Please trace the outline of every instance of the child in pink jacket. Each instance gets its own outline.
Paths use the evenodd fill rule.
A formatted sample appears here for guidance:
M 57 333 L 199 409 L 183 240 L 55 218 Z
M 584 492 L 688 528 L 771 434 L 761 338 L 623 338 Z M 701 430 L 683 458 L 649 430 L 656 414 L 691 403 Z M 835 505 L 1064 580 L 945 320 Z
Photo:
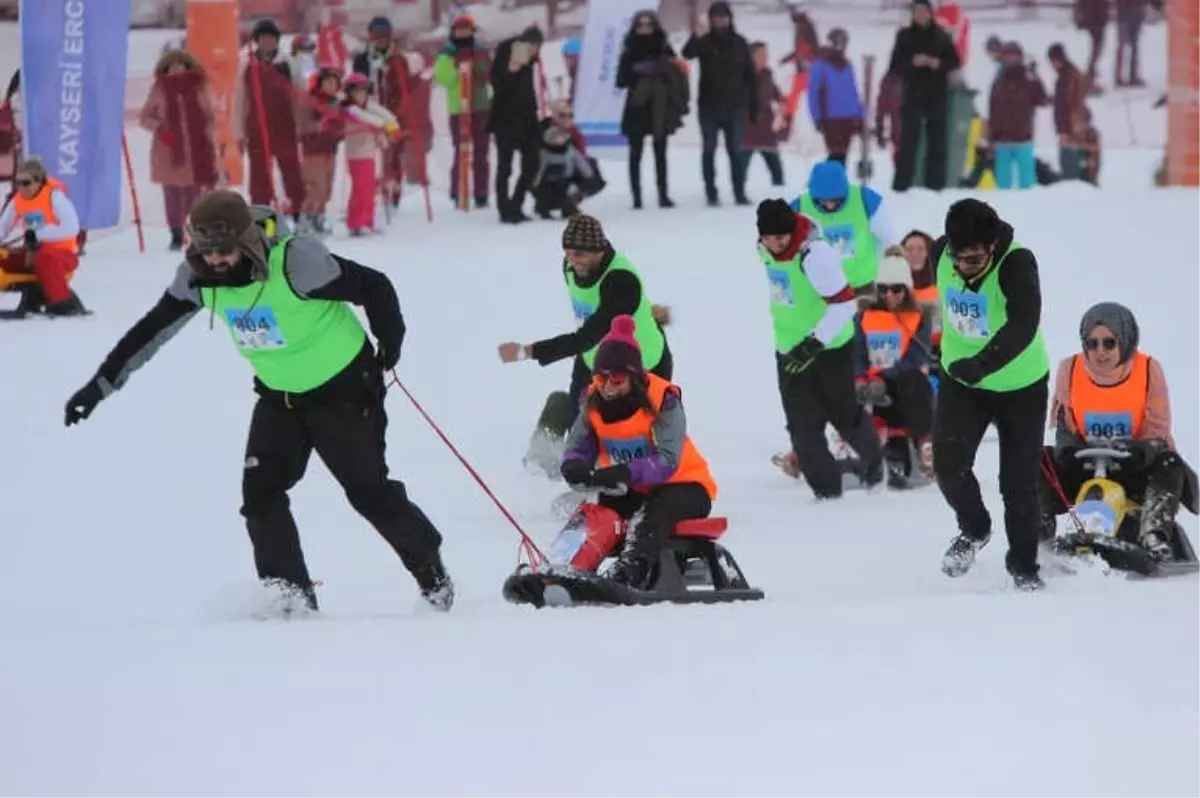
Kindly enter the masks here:
M 349 199 L 346 224 L 351 236 L 358 236 L 378 231 L 375 227 L 375 203 L 378 192 L 377 173 L 378 154 L 386 148 L 389 138 L 396 138 L 399 133 L 399 126 L 394 114 L 368 97 L 368 78 L 355 72 L 347 77 L 343 85 L 346 96 L 343 109 L 349 118 L 345 138 L 347 165 L 350 181 Z

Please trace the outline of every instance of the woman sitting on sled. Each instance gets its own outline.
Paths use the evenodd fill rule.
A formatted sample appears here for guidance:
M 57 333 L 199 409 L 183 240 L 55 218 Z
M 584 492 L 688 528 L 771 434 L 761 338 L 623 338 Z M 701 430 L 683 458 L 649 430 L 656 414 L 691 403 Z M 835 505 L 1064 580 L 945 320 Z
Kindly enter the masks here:
M 1049 423 L 1056 428 L 1056 446 L 1047 449 L 1041 484 L 1042 538 L 1047 541 L 1055 536 L 1056 516 L 1067 512 L 1064 496 L 1073 499 L 1089 476 L 1077 453 L 1086 448 L 1114 449 L 1126 456 L 1116 462 L 1120 469 L 1107 476 L 1122 486 L 1128 498 L 1141 507 L 1137 513 L 1125 514 L 1115 534 L 1130 543 L 1137 543 L 1159 561 L 1170 559 L 1177 543 L 1175 517 L 1182 502 L 1193 514 L 1197 512 L 1196 474 L 1177 452 L 1172 434 L 1170 406 L 1166 379 L 1160 363 L 1139 350 L 1139 328 L 1132 312 L 1120 304 L 1108 302 L 1095 305 L 1084 314 L 1080 327 L 1081 353 L 1064 359 L 1058 366 Z
M 643 520 L 625 535 L 625 543 L 611 576 L 614 582 L 636 589 L 644 587 L 665 544 L 680 521 L 708 517 L 718 490 L 707 465 L 687 434 L 686 419 L 679 387 L 643 368 L 632 316 L 617 316 L 599 346 L 593 365 L 593 382 L 586 391 L 583 408 L 570 431 L 560 471 L 566 482 L 579 490 L 599 489 L 599 505 L 628 521 L 639 509 L 644 511 Z

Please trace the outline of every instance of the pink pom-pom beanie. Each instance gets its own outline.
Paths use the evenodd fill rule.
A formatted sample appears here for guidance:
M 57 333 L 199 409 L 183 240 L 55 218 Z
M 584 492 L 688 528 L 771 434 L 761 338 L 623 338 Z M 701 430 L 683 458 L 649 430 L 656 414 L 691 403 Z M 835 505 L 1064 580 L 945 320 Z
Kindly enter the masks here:
M 599 345 L 593 367 L 593 373 L 605 373 L 622 372 L 639 375 L 644 372 L 640 347 L 635 337 L 635 323 L 633 317 L 626 315 L 621 315 L 614 318 L 610 326 L 610 330 Z

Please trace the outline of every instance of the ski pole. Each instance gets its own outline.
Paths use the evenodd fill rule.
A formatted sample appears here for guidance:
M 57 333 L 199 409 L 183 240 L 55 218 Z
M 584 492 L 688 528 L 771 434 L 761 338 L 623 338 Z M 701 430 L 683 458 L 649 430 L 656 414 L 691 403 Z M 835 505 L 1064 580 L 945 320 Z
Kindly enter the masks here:
M 521 546 L 530 558 L 532 565 L 538 565 L 547 561 L 545 556 L 515 518 L 489 487 L 476 470 L 459 451 L 447 436 L 402 382 L 394 369 L 391 373 L 391 383 L 402 391 L 425 421 L 438 436 L 518 533 L 521 539 Z

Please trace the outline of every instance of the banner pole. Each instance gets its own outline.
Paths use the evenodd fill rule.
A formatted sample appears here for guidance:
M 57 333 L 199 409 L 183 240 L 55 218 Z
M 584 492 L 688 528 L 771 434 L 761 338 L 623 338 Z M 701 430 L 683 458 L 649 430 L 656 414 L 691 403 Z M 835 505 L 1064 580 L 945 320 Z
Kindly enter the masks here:
M 121 138 L 123 158 L 132 204 L 133 215 L 138 237 L 139 252 L 143 255 L 146 251 L 144 233 L 133 170 L 128 145 L 127 137 L 123 129 Z

